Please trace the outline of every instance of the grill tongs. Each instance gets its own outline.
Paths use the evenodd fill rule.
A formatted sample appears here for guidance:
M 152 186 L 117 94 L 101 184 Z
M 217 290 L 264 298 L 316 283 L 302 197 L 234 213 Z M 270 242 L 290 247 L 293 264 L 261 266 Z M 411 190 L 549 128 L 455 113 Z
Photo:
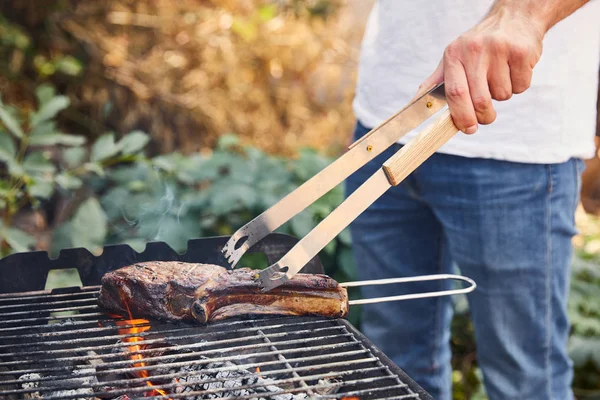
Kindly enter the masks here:
M 349 176 L 393 144 L 406 134 L 443 109 L 441 116 L 386 161 L 383 166 L 333 211 L 276 263 L 257 274 L 263 292 L 269 291 L 289 280 L 348 225 L 391 187 L 397 185 L 458 132 L 447 109 L 443 83 L 413 102 L 351 145 L 344 154 L 284 198 L 234 233 L 221 251 L 233 268 L 248 249 L 339 184 Z M 415 281 L 454 279 L 465 281 L 471 284 L 467 288 L 399 296 L 386 301 L 420 297 L 428 297 L 469 292 L 475 289 L 475 282 L 468 278 L 458 275 L 444 274 L 374 281 L 350 282 L 342 286 L 355 286 Z

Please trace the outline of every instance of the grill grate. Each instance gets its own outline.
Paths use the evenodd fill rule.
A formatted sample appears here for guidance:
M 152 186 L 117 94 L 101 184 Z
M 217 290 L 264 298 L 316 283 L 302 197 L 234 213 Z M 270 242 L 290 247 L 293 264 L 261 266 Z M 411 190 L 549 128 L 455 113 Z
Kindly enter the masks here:
M 116 318 L 102 312 L 97 306 L 98 285 L 70 290 L 0 294 L 0 399 L 144 399 L 215 398 L 246 399 L 267 398 L 293 400 L 304 398 L 430 399 L 427 395 L 346 321 L 311 317 L 265 318 L 249 320 L 232 320 L 213 323 L 205 326 Z

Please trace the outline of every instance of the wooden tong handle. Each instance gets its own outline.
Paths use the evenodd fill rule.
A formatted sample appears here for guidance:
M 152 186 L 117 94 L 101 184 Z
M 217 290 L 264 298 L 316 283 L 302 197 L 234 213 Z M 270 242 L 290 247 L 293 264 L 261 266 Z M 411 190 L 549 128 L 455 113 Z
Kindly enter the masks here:
M 434 123 L 423 130 L 383 164 L 383 168 L 390 183 L 395 187 L 459 131 L 453 121 L 449 110 L 445 110 L 442 114 Z

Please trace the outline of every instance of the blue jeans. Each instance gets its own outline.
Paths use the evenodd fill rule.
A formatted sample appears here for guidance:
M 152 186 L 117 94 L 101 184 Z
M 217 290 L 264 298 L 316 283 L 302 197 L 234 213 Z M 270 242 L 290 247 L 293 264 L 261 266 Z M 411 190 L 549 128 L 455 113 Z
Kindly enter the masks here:
M 533 400 L 571 400 L 572 365 L 567 353 L 568 332 L 567 303 L 572 250 L 571 239 L 575 233 L 574 214 L 578 201 L 581 174 L 584 164 L 579 158 L 558 164 L 527 164 L 440 154 L 434 154 L 401 184 L 390 189 L 350 225 L 360 280 L 455 272 L 454 266 L 477 282 L 478 288 L 467 297 L 476 335 L 478 361 L 483 373 L 486 390 L 490 400 L 524 399 Z M 451 400 L 451 375 L 450 324 L 453 313 L 452 297 L 437 298 L 378 304 L 363 307 L 363 332 L 437 400 Z M 361 292 L 364 298 L 449 288 L 449 283 L 428 283 L 367 287 Z M 382 165 L 400 146 L 396 145 L 347 179 L 347 193 L 351 193 Z M 355 140 L 369 131 L 359 123 L 355 133 Z

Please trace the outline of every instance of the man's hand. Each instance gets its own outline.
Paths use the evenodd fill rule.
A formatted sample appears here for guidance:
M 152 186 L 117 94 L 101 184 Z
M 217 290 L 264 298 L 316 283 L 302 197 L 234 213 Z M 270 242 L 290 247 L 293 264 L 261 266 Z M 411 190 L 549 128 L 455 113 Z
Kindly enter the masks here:
M 533 69 L 541 57 L 543 37 L 549 28 L 573 12 L 588 1 L 582 0 L 497 0 L 481 22 L 455 40 L 445 49 L 443 57 L 437 69 L 419 88 L 419 95 L 443 81 L 445 85 L 446 96 L 453 119 L 457 127 L 467 134 L 476 133 L 479 124 L 490 124 L 497 118 L 491 99 L 502 101 L 507 100 L 514 94 L 522 93 L 530 87 Z

